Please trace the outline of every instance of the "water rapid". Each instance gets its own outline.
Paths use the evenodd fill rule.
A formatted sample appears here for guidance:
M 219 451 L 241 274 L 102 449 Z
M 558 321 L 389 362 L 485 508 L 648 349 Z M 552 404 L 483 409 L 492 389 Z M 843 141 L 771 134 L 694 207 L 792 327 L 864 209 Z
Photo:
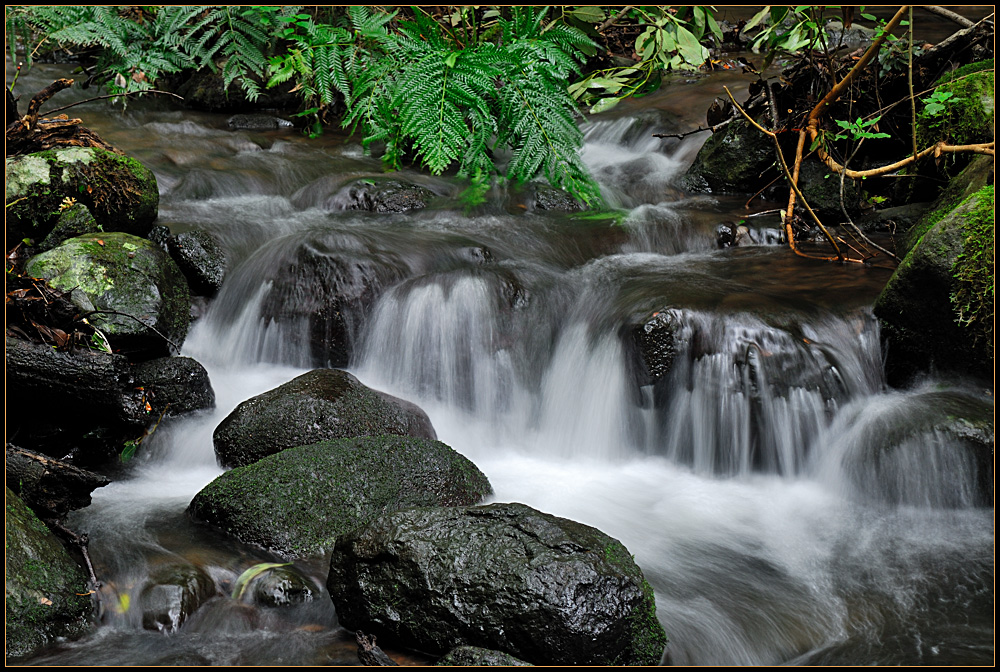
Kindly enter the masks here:
M 877 326 L 868 308 L 890 271 L 813 265 L 776 246 L 715 250 L 713 226 L 739 211 L 726 199 L 686 196 L 672 185 L 698 144 L 663 150 L 649 115 L 625 105 L 618 119 L 589 124 L 584 155 L 623 221 L 518 207 L 513 189 L 471 213 L 454 204 L 455 184 L 405 172 L 400 177 L 427 185 L 440 197 L 429 209 L 396 216 L 347 211 L 336 195 L 347 181 L 380 174 L 377 162 L 333 135 L 314 143 L 282 133 L 232 133 L 213 115 L 137 109 L 125 119 L 109 116 L 93 125 L 114 144 L 138 156 L 156 172 L 162 191 L 160 222 L 174 230 L 205 229 L 218 236 L 233 262 L 222 291 L 192 328 L 183 351 L 207 367 L 218 399 L 215 411 L 163 424 L 122 479 L 94 493 L 94 505 L 72 516 L 71 525 L 89 535 L 98 572 L 106 585 L 98 634 L 41 655 L 35 664 L 305 664 L 351 662 L 352 648 L 326 598 L 285 614 L 214 599 L 170 637 L 146 629 L 120 596 L 136 594 L 155 567 L 176 558 L 205 568 L 219 585 L 231 585 L 243 567 L 273 558 L 190 523 L 183 512 L 195 493 L 218 474 L 211 439 L 214 428 L 237 404 L 316 366 L 345 366 L 366 384 L 416 403 L 428 413 L 440 439 L 477 463 L 496 489 L 495 501 L 516 501 L 600 528 L 626 544 L 655 590 L 659 617 L 669 635 L 668 660 L 676 664 L 989 664 L 993 658 L 993 548 L 992 471 L 947 424 L 950 408 L 992 416 L 992 396 L 962 383 L 931 380 L 909 391 L 886 389 Z M 338 282 L 364 287 L 353 303 L 342 305 L 344 362 L 315 316 L 330 306 L 323 291 Z M 670 333 L 668 368 L 641 348 L 645 326 Z M 320 561 L 297 564 L 322 589 L 326 572 Z M 656 113 L 669 120 L 669 103 L 658 97 Z

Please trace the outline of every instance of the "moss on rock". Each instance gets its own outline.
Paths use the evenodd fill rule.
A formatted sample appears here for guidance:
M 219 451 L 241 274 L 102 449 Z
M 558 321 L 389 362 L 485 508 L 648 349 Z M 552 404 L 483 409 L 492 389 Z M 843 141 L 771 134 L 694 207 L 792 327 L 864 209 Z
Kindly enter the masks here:
M 992 60 L 970 64 L 940 78 L 934 85 L 937 94 L 949 93 L 953 96 L 944 103 L 944 109 L 934 113 L 928 112 L 927 106 L 917 117 L 917 143 L 922 147 L 947 139 L 951 144 L 962 145 L 992 140 L 995 116 L 995 79 Z
M 71 198 L 86 206 L 104 231 L 121 231 L 141 236 L 148 233 L 157 214 L 159 199 L 158 187 L 154 174 L 136 159 L 98 148 L 69 147 L 9 158 L 5 161 L 5 193 L 8 247 L 27 237 L 39 242 L 51 232 L 64 199 Z
M 55 537 L 9 488 L 5 488 L 6 519 L 5 530 L 5 599 L 6 653 L 9 659 L 30 655 L 60 637 L 76 638 L 85 633 L 91 625 L 92 604 L 88 589 L 86 576 Z
M 904 382 L 916 372 L 933 370 L 956 371 L 992 381 L 994 363 L 993 336 L 993 276 L 994 198 L 992 186 L 988 186 L 966 199 L 925 232 L 903 260 L 876 301 L 874 310 L 881 323 L 883 337 L 888 343 L 887 372 L 893 385 Z
M 439 441 L 399 436 L 370 436 L 330 441 L 292 448 L 223 474 L 197 494 L 190 505 L 191 516 L 214 525 L 246 543 L 259 545 L 291 558 L 318 555 L 332 548 L 337 538 L 382 513 L 417 506 L 460 506 L 478 503 L 493 491 L 486 477 L 470 461 Z
M 187 333 L 190 309 L 190 295 L 186 281 L 174 261 L 151 241 L 124 233 L 94 233 L 72 238 L 53 249 L 32 258 L 25 267 L 29 275 L 47 278 L 52 286 L 67 291 L 78 288 L 85 294 L 95 309 L 109 312 L 95 314 L 89 321 L 107 335 L 113 347 L 127 352 L 142 353 L 144 358 L 170 353 L 163 335 L 179 345 Z

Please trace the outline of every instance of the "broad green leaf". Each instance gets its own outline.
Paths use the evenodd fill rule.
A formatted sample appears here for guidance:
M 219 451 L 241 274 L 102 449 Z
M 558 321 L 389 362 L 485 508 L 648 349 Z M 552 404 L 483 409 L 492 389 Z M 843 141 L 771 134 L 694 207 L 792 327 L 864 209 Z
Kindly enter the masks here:
M 617 105 L 621 100 L 621 98 L 603 98 L 590 108 L 590 114 L 597 114 L 611 109 Z
M 233 599 L 237 600 L 241 599 L 250 581 L 254 578 L 262 573 L 271 569 L 290 565 L 292 563 L 259 563 L 245 570 L 238 578 L 234 585 L 232 596 Z
M 769 6 L 765 6 L 762 10 L 755 15 L 748 21 L 743 30 L 747 31 L 755 27 L 759 24 L 766 18 L 769 16 L 770 8 Z
M 573 17 L 589 23 L 600 23 L 604 21 L 606 16 L 603 10 L 597 6 L 580 6 L 568 13 Z

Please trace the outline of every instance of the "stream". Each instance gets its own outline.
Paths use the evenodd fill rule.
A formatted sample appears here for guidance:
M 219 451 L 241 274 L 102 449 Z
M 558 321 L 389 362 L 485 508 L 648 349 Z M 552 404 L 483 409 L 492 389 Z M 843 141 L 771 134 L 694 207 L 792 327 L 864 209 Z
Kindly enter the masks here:
M 133 102 L 124 114 L 96 102 L 71 113 L 156 173 L 161 193 L 159 221 L 175 232 L 200 229 L 215 234 L 231 258 L 224 287 L 192 327 L 182 351 L 207 367 L 217 398 L 216 410 L 164 422 L 115 482 L 94 492 L 92 506 L 70 515 L 69 526 L 87 534 L 102 590 L 99 628 L 81 641 L 60 643 L 26 663 L 39 665 L 256 664 L 357 664 L 353 636 L 340 628 L 324 586 L 327 569 L 321 559 L 295 562 L 319 590 L 315 600 L 279 610 L 226 596 L 239 574 L 256 563 L 279 560 L 190 521 L 184 512 L 194 494 L 221 473 L 212 446 L 212 430 L 241 402 L 313 368 L 306 322 L 266 318 L 268 301 L 299 254 L 339 255 L 378 264 L 382 284 L 376 302 L 356 324 L 349 370 L 367 385 L 415 403 L 427 412 L 440 439 L 470 459 L 491 479 L 497 503 L 515 501 L 596 527 L 625 543 L 653 587 L 673 664 L 992 665 L 994 654 L 993 508 L 977 487 L 981 468 L 963 447 L 928 421 L 947 408 L 993 409 L 992 394 L 963 381 L 928 379 L 905 391 L 887 388 L 872 303 L 892 272 L 888 266 L 840 266 L 797 258 L 781 244 L 716 249 L 715 226 L 745 217 L 744 198 L 684 194 L 675 183 L 705 138 L 665 141 L 650 136 L 692 124 L 725 84 L 747 85 L 739 75 L 723 73 L 688 83 L 681 80 L 586 123 L 584 159 L 623 218 L 537 210 L 511 187 L 469 212 L 457 201 L 458 183 L 405 169 L 398 178 L 428 187 L 439 196 L 426 210 L 386 215 L 345 210 L 341 189 L 350 180 L 382 177 L 380 164 L 336 130 L 312 141 L 290 131 L 232 132 L 224 115 L 182 111 L 163 103 Z M 143 628 L 138 595 L 151 570 L 179 559 L 206 569 L 221 591 L 170 635 Z M 659 314 L 674 322 L 683 336 L 670 370 L 652 384 L 638 379 L 627 330 Z M 37 64 L 20 86 L 34 92 L 64 69 Z M 433 657 L 385 647 L 401 663 L 433 663 Z

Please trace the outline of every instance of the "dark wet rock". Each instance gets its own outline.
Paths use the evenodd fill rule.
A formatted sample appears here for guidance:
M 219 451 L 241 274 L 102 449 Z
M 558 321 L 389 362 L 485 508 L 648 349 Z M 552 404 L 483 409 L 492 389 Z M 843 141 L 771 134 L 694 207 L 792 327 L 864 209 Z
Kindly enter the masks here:
M 899 206 L 874 210 L 856 222 L 863 231 L 870 233 L 889 233 L 896 239 L 902 238 L 906 233 L 915 227 L 931 208 L 931 203 L 912 203 Z M 897 249 L 897 254 L 906 252 L 905 250 Z
M 136 365 L 133 372 L 136 385 L 142 387 L 146 401 L 150 404 L 151 410 L 146 412 L 155 415 L 158 419 L 161 414 L 176 416 L 194 411 L 215 408 L 215 394 L 205 368 L 196 360 L 186 357 L 166 357 L 153 360 Z
M 678 312 L 672 309 L 664 309 L 653 314 L 645 322 L 628 327 L 624 335 L 627 350 L 634 354 L 631 358 L 637 381 L 640 386 L 655 384 L 669 373 L 680 348 L 684 345 L 678 333 L 682 325 Z
M 459 254 L 465 259 L 475 264 L 487 264 L 494 261 L 494 256 L 490 249 L 484 246 L 471 246 L 459 249 Z
M 72 453 L 74 463 L 96 466 L 120 454 L 126 441 L 136 439 L 165 413 L 171 416 L 214 406 L 214 394 L 204 368 L 194 360 L 182 357 L 155 360 L 132 366 L 124 356 L 91 350 L 59 351 L 47 346 L 9 337 L 6 342 L 8 435 L 24 448 L 60 458 Z
M 799 186 L 809 205 L 827 227 L 846 220 L 841 207 L 839 176 L 817 161 L 807 160 L 800 165 Z M 858 216 L 860 194 L 854 180 L 844 179 L 844 205 L 852 218 Z M 809 222 L 813 222 L 803 208 L 802 216 Z
M 24 448 L 59 457 L 78 450 L 78 460 L 86 464 L 97 464 L 120 451 L 123 442 L 141 434 L 147 419 L 140 420 L 141 392 L 135 390 L 128 361 L 124 356 L 94 351 L 62 352 L 47 346 L 8 337 L 6 343 L 7 400 L 8 435 Z
M 53 287 L 67 291 L 79 288 L 86 298 L 80 307 L 86 312 L 93 309 L 110 312 L 95 313 L 87 319 L 106 335 L 113 348 L 140 360 L 170 353 L 171 341 L 179 347 L 187 332 L 190 307 L 190 298 L 187 284 L 176 264 L 151 241 L 124 233 L 98 233 L 71 238 L 54 249 L 31 258 L 26 266 L 26 273 L 34 277 L 45 277 Z
M 897 240 L 896 254 L 902 257 L 906 255 L 926 232 L 937 223 L 955 207 L 986 186 L 992 184 L 994 179 L 994 160 L 988 156 L 976 156 L 958 175 L 950 180 L 948 184 L 935 200 L 926 214 L 922 216 L 919 222 Z M 914 200 L 909 196 L 904 196 L 904 200 Z
M 237 114 L 230 117 L 227 121 L 228 127 L 233 130 L 276 130 L 284 128 L 291 128 L 295 125 L 291 122 L 281 118 L 264 114 Z
M 658 664 L 667 640 L 656 616 L 652 590 L 622 543 L 589 526 L 542 513 L 518 503 L 465 508 L 418 508 L 386 514 L 336 541 L 327 585 L 341 624 L 348 629 L 364 629 L 401 644 L 440 655 L 461 644 L 496 649 L 535 664 L 567 665 Z
M 493 490 L 485 476 L 468 460 L 439 441 L 400 436 L 365 436 L 291 448 L 223 474 L 196 495 L 189 509 L 195 519 L 207 522 L 244 542 L 258 545 L 290 558 L 322 554 L 331 549 L 337 538 L 382 513 L 417 506 L 462 506 L 479 502 Z
M 239 81 L 232 81 L 227 88 L 225 85 L 220 66 L 213 71 L 206 68 L 195 72 L 177 87 L 176 92 L 183 97 L 185 105 L 193 109 L 215 112 L 243 112 L 247 110 L 280 109 L 294 109 L 300 107 L 301 99 L 297 94 L 289 93 L 293 85 L 288 83 L 272 88 L 265 87 L 266 82 L 258 81 L 261 92 L 254 100 L 248 99 Z
M 771 139 L 751 126 L 744 119 L 737 119 L 709 137 L 698 153 L 694 162 L 681 179 L 685 188 L 695 191 L 754 193 L 769 183 L 777 173 L 773 167 L 776 160 L 774 147 Z
M 5 641 L 8 663 L 20 657 L 28 656 L 60 638 L 76 639 L 91 629 L 93 608 L 85 572 L 72 559 L 60 542 L 8 487 L 5 493 Z
M 503 652 L 471 646 L 460 646 L 453 649 L 443 656 L 436 664 L 440 666 L 531 666 L 531 664 Z
M 291 348 L 306 349 L 295 338 L 308 338 L 312 366 L 347 366 L 359 331 L 370 309 L 385 287 L 401 279 L 394 257 L 379 250 L 365 251 L 342 247 L 342 241 L 315 239 L 302 244 L 272 269 L 267 278 L 273 285 L 261 305 L 261 316 L 279 327 L 290 325 L 285 335 Z
M 890 384 L 902 384 L 919 372 L 940 371 L 969 374 L 985 381 L 992 380 L 994 368 L 992 296 L 983 299 L 984 290 L 971 281 L 959 279 L 965 273 L 974 272 L 991 284 L 993 273 L 993 239 L 994 195 L 991 187 L 985 187 L 952 210 L 923 234 L 899 265 L 875 303 L 874 311 L 882 326 L 882 336 L 887 345 L 886 368 Z
M 373 435 L 406 435 L 434 440 L 436 435 L 427 415 L 416 405 L 367 387 L 351 374 L 340 370 L 318 369 L 302 375 L 278 387 L 241 403 L 215 430 L 213 439 L 219 463 L 226 467 L 243 466 L 285 449 L 332 439 Z
M 167 240 L 168 251 L 186 278 L 193 293 L 205 296 L 215 296 L 221 287 L 228 267 L 227 255 L 213 235 L 206 231 L 189 231 L 170 236 Z
M 753 245 L 779 245 L 784 243 L 784 235 L 779 229 L 770 227 L 752 228 L 745 225 L 727 222 L 716 226 L 716 243 L 719 248 L 752 246 Z
M 528 201 L 530 209 L 535 210 L 562 212 L 576 212 L 585 210 L 586 206 L 578 201 L 564 190 L 541 184 L 533 183 L 528 188 Z
M 145 629 L 171 633 L 177 631 L 190 616 L 206 601 L 216 594 L 215 585 L 211 578 L 201 569 L 193 565 L 181 564 L 173 564 L 158 568 L 150 577 L 147 584 L 141 592 L 141 602 L 143 611 L 142 622 Z
M 97 233 L 101 231 L 101 227 L 86 206 L 78 203 L 59 213 L 51 232 L 37 245 L 38 251 L 47 251 L 57 246 L 67 239 L 89 233 Z
M 270 607 L 280 607 L 311 602 L 318 596 L 320 592 L 310 579 L 306 578 L 293 567 L 289 566 L 281 566 L 272 568 L 260 574 L 252 580 L 248 589 L 253 599 L 254 604 Z
M 379 213 L 399 213 L 424 208 L 435 198 L 435 194 L 427 188 L 393 179 L 374 178 L 363 178 L 350 183 L 341 190 L 340 196 L 344 203 L 344 209 L 353 210 L 361 210 Z
M 90 505 L 92 491 L 112 482 L 106 477 L 44 455 L 6 444 L 6 485 L 44 520 L 60 521 L 70 511 L 80 509 Z
M 941 386 L 910 392 L 903 403 L 882 405 L 875 420 L 864 417 L 865 422 L 854 423 L 845 463 L 857 466 L 844 472 L 855 491 L 853 495 L 860 501 L 869 500 L 892 505 L 943 508 L 992 507 L 994 502 L 994 404 L 991 396 L 964 389 Z
M 5 210 L 8 248 L 25 238 L 40 242 L 48 236 L 56 225 L 64 199 L 70 198 L 85 206 L 105 232 L 119 231 L 141 236 L 148 233 L 157 214 L 159 195 L 156 179 L 151 171 L 134 159 L 98 148 L 69 147 L 9 158 L 5 162 L 5 186 L 6 202 L 13 204 Z
M 163 225 L 154 225 L 146 236 L 151 241 L 158 245 L 163 251 L 169 253 L 168 242 L 171 235 L 170 229 Z

